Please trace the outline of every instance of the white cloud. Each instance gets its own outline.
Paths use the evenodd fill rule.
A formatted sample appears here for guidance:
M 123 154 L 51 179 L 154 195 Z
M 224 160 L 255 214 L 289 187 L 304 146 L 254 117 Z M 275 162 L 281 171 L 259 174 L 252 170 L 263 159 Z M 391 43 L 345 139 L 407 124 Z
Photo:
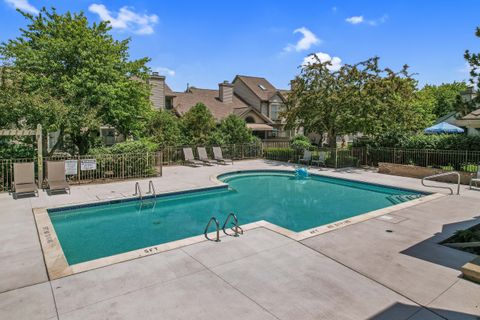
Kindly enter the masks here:
M 342 60 L 338 57 L 331 57 L 328 53 L 318 52 L 316 53 L 308 56 L 304 58 L 302 65 L 303 66 L 316 63 L 318 62 L 314 55 L 316 55 L 320 61 L 321 62 L 331 61 L 331 65 L 327 68 L 331 71 L 337 71 L 341 68 L 342 64 Z
M 289 44 L 286 48 L 285 46 L 284 51 L 291 52 L 291 51 L 295 51 L 299 52 L 302 51 L 307 50 L 314 45 L 316 45 L 320 44 L 320 41 L 315 34 L 305 27 L 302 27 L 297 29 L 293 32 L 294 34 L 298 33 L 302 33 L 302 37 L 295 45 Z
M 388 15 L 384 15 L 381 17 L 377 19 L 369 20 L 365 19 L 364 16 L 360 15 L 362 16 L 353 16 L 345 19 L 346 22 L 354 25 L 361 24 L 366 24 L 372 26 L 376 26 L 385 23 L 388 18 Z
M 176 75 L 176 72 L 173 70 L 166 67 L 155 67 L 157 68 L 153 68 L 153 71 L 159 72 L 161 75 L 172 76 L 172 77 Z
M 345 21 L 351 24 L 359 24 L 364 22 L 364 17 L 362 16 L 351 16 L 353 17 L 346 18 Z
M 137 34 L 142 35 L 150 34 L 154 33 L 154 25 L 158 23 L 158 16 L 154 14 L 150 15 L 137 13 L 127 6 L 122 7 L 116 15 L 116 19 L 114 16 L 115 14 L 108 10 L 104 4 L 92 4 L 88 7 L 89 11 L 98 15 L 102 21 L 110 21 L 110 25 L 115 29 L 130 31 Z
M 6 3 L 10 6 L 16 9 L 19 9 L 26 12 L 30 13 L 35 14 L 35 15 L 39 13 L 39 10 L 28 2 L 28 0 L 5 0 Z

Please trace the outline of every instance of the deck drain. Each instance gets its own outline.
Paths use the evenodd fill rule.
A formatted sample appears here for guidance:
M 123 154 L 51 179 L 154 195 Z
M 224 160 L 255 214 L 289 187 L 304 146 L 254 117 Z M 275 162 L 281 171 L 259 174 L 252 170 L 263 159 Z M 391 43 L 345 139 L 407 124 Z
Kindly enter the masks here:
M 393 230 L 387 229 L 386 232 L 389 233 L 393 233 Z

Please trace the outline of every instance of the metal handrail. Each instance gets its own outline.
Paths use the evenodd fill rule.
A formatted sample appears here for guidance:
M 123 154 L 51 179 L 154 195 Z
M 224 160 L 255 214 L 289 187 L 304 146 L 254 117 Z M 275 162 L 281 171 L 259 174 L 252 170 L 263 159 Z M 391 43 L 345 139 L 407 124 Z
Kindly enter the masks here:
M 439 188 L 446 189 L 450 190 L 452 196 L 454 193 L 454 192 L 453 188 L 444 186 L 430 185 L 426 185 L 424 181 L 425 180 L 433 178 L 441 177 L 451 175 L 456 175 L 457 177 L 457 193 L 455 194 L 459 195 L 460 193 L 460 178 L 461 178 L 459 173 L 455 171 L 451 171 L 453 172 L 449 172 L 441 173 L 429 176 L 422 178 L 421 182 L 423 186 L 428 187 Z
M 134 196 L 137 196 L 138 195 L 141 201 L 143 198 L 139 182 L 136 182 L 135 185 L 135 191 Z
M 234 213 L 230 213 L 227 217 L 224 223 L 222 229 L 223 231 L 226 235 L 233 236 L 229 234 L 225 231 L 226 226 L 232 217 L 234 221 L 234 228 L 230 228 L 234 231 L 234 237 L 238 237 L 241 234 L 243 234 L 243 230 L 239 225 L 238 220 L 235 214 Z
M 154 185 L 152 180 L 150 180 L 149 183 L 149 188 L 147 194 L 153 194 L 154 198 L 156 197 L 156 193 Z
M 214 222 L 216 226 L 216 238 L 212 241 L 219 242 L 220 242 L 219 226 L 219 222 L 218 221 L 215 217 L 211 217 L 209 221 L 206 226 L 206 227 L 204 231 L 204 235 L 207 240 L 213 240 L 208 237 L 208 230 L 212 222 Z

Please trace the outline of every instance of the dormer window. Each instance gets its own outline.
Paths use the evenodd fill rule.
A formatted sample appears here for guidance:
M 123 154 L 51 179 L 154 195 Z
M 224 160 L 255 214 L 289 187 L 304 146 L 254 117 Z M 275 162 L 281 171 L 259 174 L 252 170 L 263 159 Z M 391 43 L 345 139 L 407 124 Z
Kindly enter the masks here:
M 265 87 L 261 84 L 258 85 L 258 86 L 261 90 L 266 91 L 267 90 L 266 87 Z

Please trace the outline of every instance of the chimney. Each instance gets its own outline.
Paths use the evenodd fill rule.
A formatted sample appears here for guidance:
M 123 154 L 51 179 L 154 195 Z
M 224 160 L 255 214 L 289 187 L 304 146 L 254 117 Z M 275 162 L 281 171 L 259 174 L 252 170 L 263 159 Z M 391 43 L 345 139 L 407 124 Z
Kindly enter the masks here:
M 234 89 L 233 84 L 230 84 L 226 79 L 223 83 L 219 83 L 219 100 L 225 103 L 232 103 L 233 101 L 233 97 Z
M 151 76 L 150 77 L 151 93 L 151 97 L 150 98 L 154 108 L 157 110 L 161 110 L 165 109 L 165 76 L 161 76 L 158 72 L 152 72 Z

